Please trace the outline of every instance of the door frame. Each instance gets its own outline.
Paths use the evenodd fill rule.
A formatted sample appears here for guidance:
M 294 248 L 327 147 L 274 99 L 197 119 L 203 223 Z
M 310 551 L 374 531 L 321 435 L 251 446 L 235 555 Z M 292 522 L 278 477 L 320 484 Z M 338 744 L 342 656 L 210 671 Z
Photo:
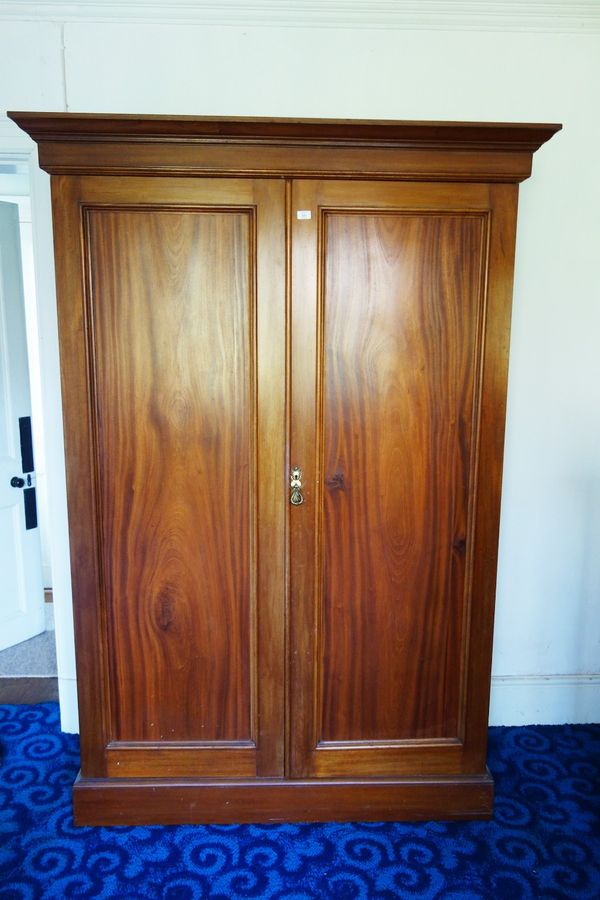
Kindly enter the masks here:
M 53 525 L 47 531 L 52 572 L 61 728 L 68 733 L 79 731 L 77 704 L 68 527 L 66 499 L 66 485 L 58 345 L 58 335 L 51 221 L 50 178 L 39 166 L 36 145 L 13 123 L 5 119 L 0 121 L 0 162 L 25 164 L 28 168 L 31 204 L 33 248 L 37 312 L 38 318 L 37 340 L 40 362 L 43 421 L 49 519 Z
M 5 363 L 2 367 L 2 393 L 4 397 L 2 421 L 2 483 L 0 493 L 6 543 L 2 552 L 2 567 L 6 572 L 6 591 L 0 602 L 0 650 L 6 650 L 45 632 L 45 613 L 41 537 L 39 466 L 43 454 L 39 445 L 31 446 L 31 424 L 35 419 L 32 400 L 31 351 L 27 337 L 26 309 L 36 318 L 25 302 L 25 274 L 22 233 L 22 197 L 3 194 L 0 203 L 0 219 L 2 264 L 0 309 L 1 327 L 0 342 Z

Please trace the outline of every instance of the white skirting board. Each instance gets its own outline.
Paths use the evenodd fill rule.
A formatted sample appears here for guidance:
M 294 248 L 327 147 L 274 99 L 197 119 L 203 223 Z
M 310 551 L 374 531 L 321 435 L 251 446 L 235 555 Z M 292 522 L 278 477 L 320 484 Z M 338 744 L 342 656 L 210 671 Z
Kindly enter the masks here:
M 490 715 L 489 725 L 522 725 L 533 724 L 600 723 L 600 673 L 566 675 L 492 676 Z
M 59 676 L 58 682 L 61 730 L 67 733 L 79 733 L 79 728 L 77 694 L 77 684 L 75 678 L 65 678 Z
M 493 676 L 492 681 L 490 716 L 490 725 L 520 725 L 535 724 L 600 723 L 600 673 L 587 675 L 523 676 Z M 59 678 L 59 689 L 61 720 L 61 727 L 64 732 L 75 733 L 79 731 L 76 680 L 68 678 Z

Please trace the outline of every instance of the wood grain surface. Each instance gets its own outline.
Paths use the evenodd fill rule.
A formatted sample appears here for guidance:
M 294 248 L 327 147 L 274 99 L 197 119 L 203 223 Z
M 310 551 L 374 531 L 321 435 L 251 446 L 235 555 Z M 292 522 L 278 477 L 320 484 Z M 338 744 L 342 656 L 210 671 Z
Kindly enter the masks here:
M 145 140 L 159 138 L 166 142 L 210 139 L 226 143 L 247 139 L 257 142 L 305 142 L 352 143 L 415 146 L 421 149 L 436 144 L 445 149 L 462 149 L 470 145 L 478 148 L 505 147 L 535 150 L 563 126 L 557 124 L 398 120 L 293 118 L 277 117 L 243 117 L 183 116 L 87 113 L 25 112 L 12 111 L 6 114 L 37 140 L 62 138 L 78 142 L 97 137 Z
M 358 741 L 458 737 L 461 631 L 467 537 L 474 384 L 485 218 L 480 215 L 389 214 L 326 214 L 323 233 L 325 259 L 322 344 L 323 423 L 322 616 L 322 741 Z
M 193 771 L 216 776 L 282 775 L 283 767 L 285 576 L 285 359 L 285 234 L 284 185 L 270 180 L 100 179 L 53 179 L 53 209 L 56 233 L 62 236 L 56 252 L 72 560 L 83 774 L 97 778 L 124 768 L 132 776 L 148 777 L 168 771 L 180 774 L 189 761 Z M 241 467 L 222 478 L 226 460 Z M 270 442 L 257 442 L 256 433 L 270 434 Z
M 59 113 L 9 112 L 9 116 L 38 141 L 40 165 L 52 174 L 124 174 L 128 173 L 216 175 L 360 177 L 481 181 L 519 182 L 530 175 L 532 152 L 559 130 L 561 125 L 533 123 L 485 123 L 318 119 L 181 117 Z
M 86 779 L 79 776 L 74 787 L 74 820 L 77 825 L 137 825 L 159 823 L 168 825 L 214 823 L 256 823 L 358 821 L 407 821 L 438 819 L 489 819 L 492 813 L 494 790 L 493 779 L 487 770 L 477 776 L 393 779 L 314 780 L 310 781 L 261 779 L 251 781 L 239 779 L 232 781 L 181 779 Z
M 493 791 L 485 763 L 517 189 L 530 172 L 532 152 L 560 127 L 543 125 L 87 116 L 23 113 L 12 117 L 39 141 L 39 161 L 52 178 L 83 777 L 74 789 L 76 820 L 82 824 L 378 819 L 489 816 Z M 304 504 L 289 505 L 289 472 L 301 466 Z
M 320 777 L 472 771 L 470 749 L 464 743 L 468 698 L 466 660 L 470 641 L 472 532 L 477 506 L 492 499 L 478 495 L 477 470 L 482 351 L 484 343 L 490 198 L 486 186 L 403 185 L 306 181 L 294 186 L 294 208 L 315 210 L 315 218 L 294 222 L 291 459 L 304 466 L 306 504 L 290 513 L 291 607 L 291 704 L 295 731 L 290 740 L 290 775 Z
M 250 267 L 253 223 L 248 211 L 88 210 L 90 292 L 94 327 L 98 417 L 98 445 L 104 574 L 112 632 L 116 738 L 123 740 L 248 740 L 254 736 L 251 663 L 254 625 L 251 569 L 254 551 L 251 495 L 255 490 L 254 274 Z

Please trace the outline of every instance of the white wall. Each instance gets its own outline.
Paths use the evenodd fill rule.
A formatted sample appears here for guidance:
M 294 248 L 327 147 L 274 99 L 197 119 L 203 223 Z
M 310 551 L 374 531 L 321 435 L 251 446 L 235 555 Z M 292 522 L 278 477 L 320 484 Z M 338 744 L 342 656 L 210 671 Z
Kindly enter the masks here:
M 143 20 L 143 4 L 128 4 L 120 21 L 96 21 L 102 3 L 96 2 L 91 13 L 72 13 L 69 21 L 61 20 L 62 6 L 51 24 L 38 19 L 41 4 L 22 4 L 22 9 L 37 9 L 28 23 L 0 17 L 0 109 L 68 109 L 72 111 L 563 122 L 565 129 L 535 155 L 533 178 L 522 185 L 518 234 L 499 571 L 491 721 L 495 724 L 600 720 L 600 298 L 598 284 L 600 184 L 597 149 L 600 144 L 600 9 L 596 3 L 578 4 L 579 20 L 569 13 L 569 4 L 526 3 L 528 18 L 495 20 L 484 2 L 477 18 L 462 17 L 460 29 L 440 30 L 435 19 L 403 20 L 402 3 L 378 4 L 395 27 L 358 27 L 348 12 L 343 27 L 322 27 L 302 15 L 303 3 L 295 3 L 294 23 L 268 27 L 250 9 L 236 25 L 202 24 L 202 12 L 190 13 L 185 23 L 168 24 L 157 6 Z M 68 587 L 63 584 L 57 601 L 63 604 L 61 670 L 64 688 L 63 724 L 71 726 L 74 670 L 69 630 Z M 56 554 L 65 556 L 64 495 L 56 489 Z M 58 382 L 53 333 L 47 355 L 49 392 L 56 394 Z M 363 9 L 358 21 L 368 24 L 368 5 L 348 1 L 347 10 Z M 55 432 L 54 463 L 60 481 L 60 441 Z M 48 229 L 48 205 L 42 197 L 40 229 Z M 335 2 L 321 6 L 335 22 Z M 55 328 L 51 311 L 45 310 L 46 327 Z M 53 395 L 48 411 L 56 415 L 58 399 Z M 40 262 L 49 276 L 48 258 Z M 46 16 L 56 5 L 46 4 Z

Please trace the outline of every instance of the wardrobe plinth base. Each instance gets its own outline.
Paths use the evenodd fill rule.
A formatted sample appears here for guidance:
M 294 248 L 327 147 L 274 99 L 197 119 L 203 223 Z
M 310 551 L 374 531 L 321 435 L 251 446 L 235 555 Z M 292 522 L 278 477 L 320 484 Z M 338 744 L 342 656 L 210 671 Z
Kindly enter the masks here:
M 350 821 L 411 821 L 437 819 L 486 819 L 492 816 L 494 788 L 492 776 L 487 772 L 480 775 L 392 779 L 332 780 L 291 780 L 285 779 L 225 780 L 116 778 L 97 779 L 78 776 L 73 791 L 74 818 L 77 825 L 215 824 Z

